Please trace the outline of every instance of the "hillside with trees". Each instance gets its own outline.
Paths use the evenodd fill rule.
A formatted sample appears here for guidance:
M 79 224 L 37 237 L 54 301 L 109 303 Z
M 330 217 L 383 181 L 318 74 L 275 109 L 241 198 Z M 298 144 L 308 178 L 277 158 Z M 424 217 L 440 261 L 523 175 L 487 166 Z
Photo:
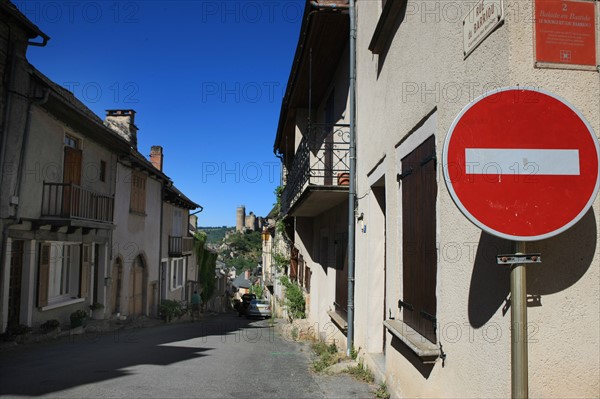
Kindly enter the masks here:
M 220 250 L 220 256 L 222 261 L 230 267 L 235 267 L 238 273 L 245 270 L 254 270 L 257 266 L 262 256 L 262 249 L 261 232 L 247 231 L 245 232 L 234 232 L 226 235 Z
M 223 241 L 228 231 L 234 230 L 234 227 L 220 226 L 222 227 L 199 227 L 198 230 L 206 235 L 206 244 L 221 244 Z

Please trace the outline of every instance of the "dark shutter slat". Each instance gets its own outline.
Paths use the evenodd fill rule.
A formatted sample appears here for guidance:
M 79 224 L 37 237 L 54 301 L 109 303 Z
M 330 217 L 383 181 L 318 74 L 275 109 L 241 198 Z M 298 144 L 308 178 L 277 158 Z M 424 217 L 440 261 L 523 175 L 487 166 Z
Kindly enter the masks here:
M 40 253 L 38 275 L 38 296 L 37 307 L 43 307 L 48 305 L 49 283 L 50 254 L 50 244 L 46 243 L 42 243 L 40 246 Z

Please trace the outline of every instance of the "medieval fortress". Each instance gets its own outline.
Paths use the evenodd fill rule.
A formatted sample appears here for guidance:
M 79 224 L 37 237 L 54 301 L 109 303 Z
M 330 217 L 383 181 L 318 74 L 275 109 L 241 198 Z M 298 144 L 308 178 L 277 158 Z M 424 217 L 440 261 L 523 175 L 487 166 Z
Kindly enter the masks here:
M 252 211 L 250 214 L 246 215 L 245 205 L 242 205 L 237 208 L 236 213 L 236 232 L 253 231 L 261 231 L 265 223 L 265 218 L 256 216 Z

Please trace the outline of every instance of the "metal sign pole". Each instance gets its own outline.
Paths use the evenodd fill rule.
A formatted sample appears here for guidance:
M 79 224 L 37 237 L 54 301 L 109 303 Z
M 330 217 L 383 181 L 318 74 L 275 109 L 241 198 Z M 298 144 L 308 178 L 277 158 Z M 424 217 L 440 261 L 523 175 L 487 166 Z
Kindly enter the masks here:
M 513 264 L 511 270 L 511 377 L 512 399 L 524 399 L 528 398 L 528 348 L 527 325 L 526 270 L 526 263 L 521 263 Z M 525 242 L 517 242 L 516 248 L 517 256 L 525 254 L 526 246 Z

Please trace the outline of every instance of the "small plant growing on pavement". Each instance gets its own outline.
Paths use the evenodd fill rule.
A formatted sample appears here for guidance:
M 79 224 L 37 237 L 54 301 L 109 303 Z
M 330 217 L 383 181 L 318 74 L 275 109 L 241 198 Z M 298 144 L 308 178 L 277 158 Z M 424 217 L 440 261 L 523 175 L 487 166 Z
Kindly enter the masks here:
M 369 383 L 374 383 L 374 377 L 371 371 L 361 362 L 356 366 L 346 368 L 346 372 L 351 375 L 355 378 L 362 381 Z
M 378 399 L 389 399 L 391 395 L 389 393 L 387 389 L 387 385 L 385 383 L 381 383 L 378 388 L 374 391 L 375 397 Z
M 311 349 L 312 349 L 316 357 L 312 363 L 312 367 L 315 372 L 320 372 L 331 366 L 336 363 L 341 359 L 341 356 L 337 349 L 335 343 L 327 344 L 322 341 L 316 341 L 311 345 Z

